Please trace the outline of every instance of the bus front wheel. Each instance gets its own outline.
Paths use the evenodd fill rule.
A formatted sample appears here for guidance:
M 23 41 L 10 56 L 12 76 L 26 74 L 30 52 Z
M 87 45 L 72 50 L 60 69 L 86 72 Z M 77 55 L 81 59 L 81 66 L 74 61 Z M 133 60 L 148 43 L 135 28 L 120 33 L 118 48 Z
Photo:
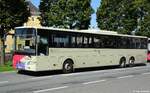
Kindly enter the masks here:
M 63 73 L 72 73 L 74 69 L 73 66 L 73 62 L 70 60 L 66 60 L 63 65 Z

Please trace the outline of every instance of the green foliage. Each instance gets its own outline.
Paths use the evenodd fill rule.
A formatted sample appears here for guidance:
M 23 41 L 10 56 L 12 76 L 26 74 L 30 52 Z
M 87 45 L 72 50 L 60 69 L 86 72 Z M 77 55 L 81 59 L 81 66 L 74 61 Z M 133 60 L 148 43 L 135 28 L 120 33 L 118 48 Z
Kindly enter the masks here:
M 12 29 L 17 26 L 22 26 L 24 22 L 26 22 L 30 13 L 29 12 L 27 9 L 27 3 L 25 3 L 25 0 L 0 0 L 0 24 L 4 26 L 4 31 L 6 32 L 10 30 L 11 29 Z
M 0 29 L 1 47 L 2 45 L 1 50 L 1 58 L 0 65 L 4 65 L 5 57 L 5 51 L 4 46 L 5 42 L 4 37 L 10 29 L 12 29 L 17 26 L 22 26 L 24 22 L 26 22 L 28 19 L 28 15 L 29 17 L 30 13 L 27 8 L 27 2 L 26 4 L 25 0 L 0 0 L 0 23 L 1 27 Z
M 0 72 L 9 71 L 14 71 L 15 70 L 12 66 L 12 61 L 10 61 L 6 62 L 7 63 L 3 66 L 0 66 Z
M 91 14 L 92 14 L 94 10 L 92 9 L 90 5 L 91 1 L 92 0 L 41 0 L 40 7 L 41 15 L 42 19 L 41 20 L 41 24 L 44 26 L 49 26 L 62 28 L 79 29 L 86 29 L 88 28 L 90 24 Z
M 150 20 L 150 1 L 148 0 L 102 0 L 101 2 L 101 6 L 99 8 L 97 12 L 97 17 L 98 27 L 101 29 L 117 31 L 120 33 L 127 34 L 131 34 L 133 30 L 134 31 L 135 31 L 137 35 L 141 35 L 150 36 L 150 22 L 147 20 Z

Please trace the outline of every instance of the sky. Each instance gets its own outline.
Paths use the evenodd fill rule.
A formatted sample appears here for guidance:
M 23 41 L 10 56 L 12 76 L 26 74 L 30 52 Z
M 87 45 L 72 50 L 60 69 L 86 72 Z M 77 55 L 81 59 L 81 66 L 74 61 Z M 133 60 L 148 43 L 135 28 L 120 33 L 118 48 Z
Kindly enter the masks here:
M 96 11 L 97 9 L 100 5 L 101 0 L 92 0 L 91 5 L 95 11 L 95 13 L 93 15 L 92 13 L 91 23 L 90 27 L 93 28 L 97 28 L 96 16 Z M 31 0 L 33 4 L 37 7 L 39 6 L 40 2 L 40 0 Z

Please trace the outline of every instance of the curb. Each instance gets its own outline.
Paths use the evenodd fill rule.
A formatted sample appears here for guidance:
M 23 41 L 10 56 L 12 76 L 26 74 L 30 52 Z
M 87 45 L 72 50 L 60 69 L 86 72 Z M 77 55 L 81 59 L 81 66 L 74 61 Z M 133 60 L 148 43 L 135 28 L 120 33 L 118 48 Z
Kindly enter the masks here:
M 9 73 L 13 73 L 17 71 L 3 71 L 5 72 L 0 72 L 1 73 L 5 74 Z

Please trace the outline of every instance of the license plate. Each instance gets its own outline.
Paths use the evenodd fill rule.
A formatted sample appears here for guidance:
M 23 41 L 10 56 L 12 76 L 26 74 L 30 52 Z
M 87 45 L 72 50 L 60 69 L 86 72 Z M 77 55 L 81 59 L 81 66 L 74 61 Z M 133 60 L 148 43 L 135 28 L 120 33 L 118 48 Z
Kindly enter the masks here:
M 18 63 L 17 63 L 16 67 L 19 69 L 25 69 L 25 64 L 24 64 L 20 62 Z

